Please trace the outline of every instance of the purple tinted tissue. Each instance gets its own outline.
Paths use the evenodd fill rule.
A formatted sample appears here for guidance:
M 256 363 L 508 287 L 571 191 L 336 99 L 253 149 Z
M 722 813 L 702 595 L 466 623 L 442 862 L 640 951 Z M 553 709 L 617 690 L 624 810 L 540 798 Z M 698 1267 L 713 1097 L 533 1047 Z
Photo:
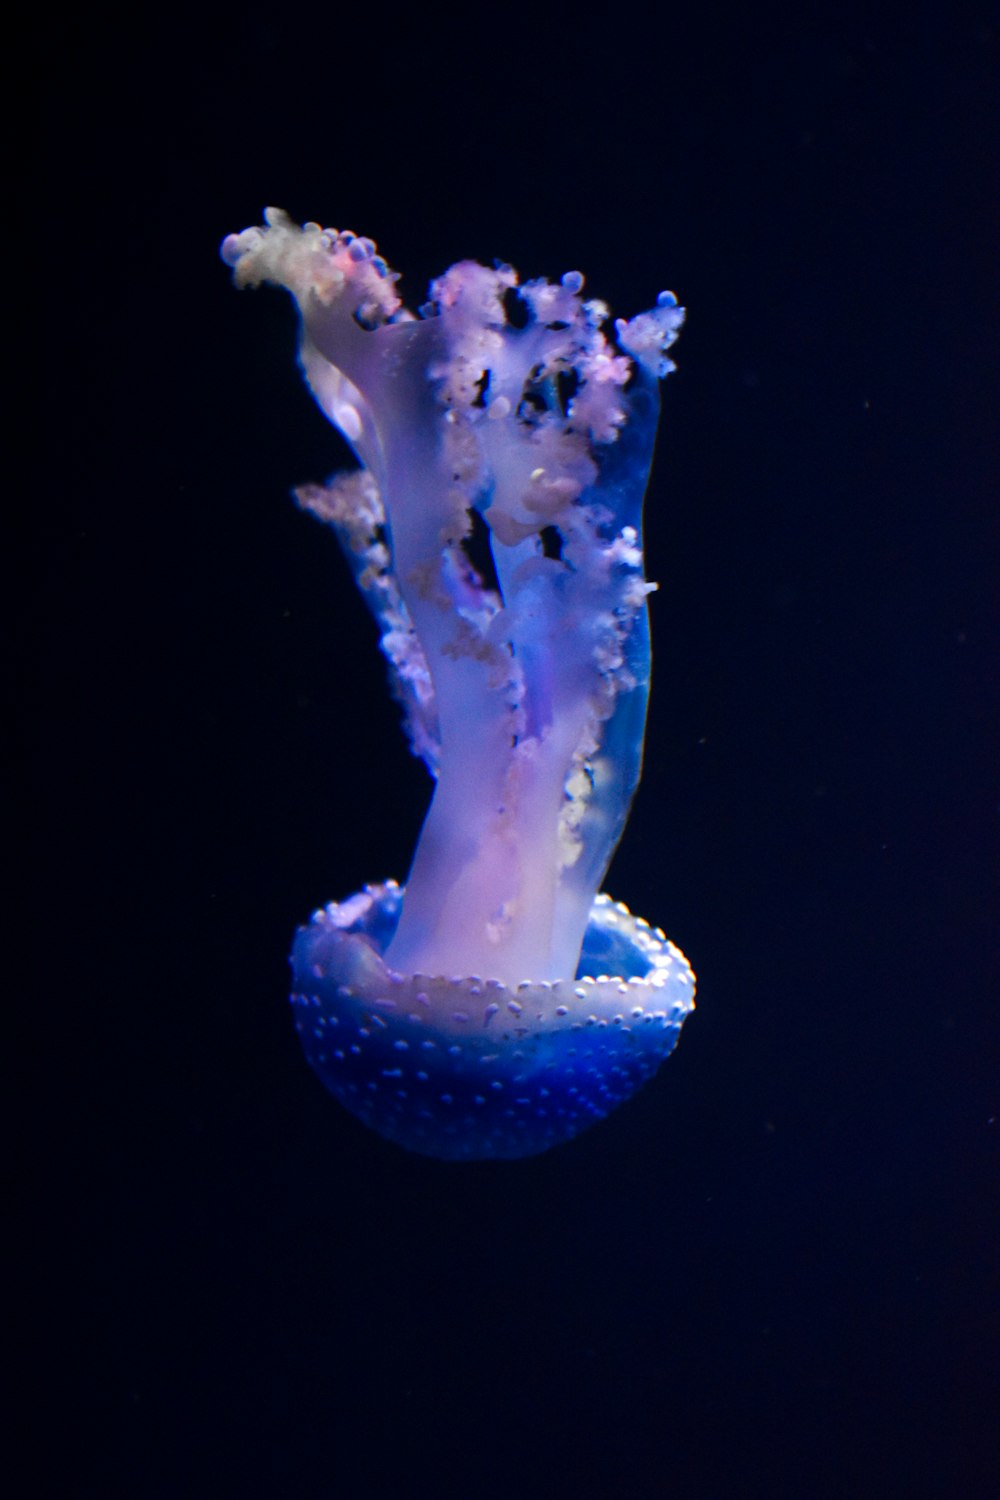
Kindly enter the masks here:
M 597 891 L 623 828 L 641 767 L 650 662 L 640 525 L 659 412 L 658 379 L 674 368 L 667 354 L 684 316 L 671 293 L 607 336 L 605 304 L 583 298 L 580 273 L 520 284 L 512 267 L 457 263 L 434 283 L 418 317 L 403 308 L 392 273 L 369 239 L 311 224 L 298 228 L 280 211 L 267 210 L 265 226 L 227 237 L 221 249 L 239 287 L 278 283 L 295 296 L 301 319 L 300 363 L 319 406 L 352 447 L 360 467 L 297 493 L 300 505 L 334 528 L 374 616 L 411 742 L 435 778 L 435 790 L 404 891 L 390 880 L 318 910 L 292 947 L 293 1003 L 305 1055 L 328 1088 L 363 1122 L 411 1151 L 460 1160 L 528 1156 L 573 1136 L 628 1098 L 668 1055 L 693 1004 L 694 976 L 683 954 L 660 933 Z

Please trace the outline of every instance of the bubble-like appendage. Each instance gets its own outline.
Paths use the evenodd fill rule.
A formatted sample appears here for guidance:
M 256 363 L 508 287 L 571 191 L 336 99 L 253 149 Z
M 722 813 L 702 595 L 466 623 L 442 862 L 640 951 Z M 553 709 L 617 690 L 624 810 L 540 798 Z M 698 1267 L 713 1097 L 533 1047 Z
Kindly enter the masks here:
M 694 1006 L 695 977 L 683 954 L 657 931 L 603 894 L 595 899 L 575 980 L 521 983 L 515 990 L 497 981 L 398 974 L 381 959 L 399 920 L 403 891 L 390 881 L 320 910 L 297 933 L 291 954 L 296 1025 L 306 1057 L 327 1088 L 362 1122 L 405 1149 L 440 1158 L 458 1160 L 517 1158 L 536 1154 L 569 1139 L 606 1116 L 651 1077 L 676 1044 L 681 1025 Z

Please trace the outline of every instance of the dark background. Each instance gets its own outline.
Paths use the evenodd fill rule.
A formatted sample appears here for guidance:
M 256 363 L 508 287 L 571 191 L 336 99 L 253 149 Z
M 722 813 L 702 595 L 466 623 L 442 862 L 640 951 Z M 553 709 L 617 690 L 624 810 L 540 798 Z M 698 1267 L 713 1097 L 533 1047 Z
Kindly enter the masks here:
M 30 1273 L 33 1496 L 54 1466 L 63 1497 L 378 1496 L 979 1497 L 995 1495 L 996 924 L 995 587 L 989 535 L 996 485 L 997 32 L 984 5 L 611 8 L 600 23 L 569 7 L 434 13 L 250 5 L 222 13 L 96 8 L 50 28 L 36 49 L 47 212 L 31 229 L 46 279 L 37 304 L 46 377 L 19 648 L 20 806 L 32 837 L 23 873 L 32 972 L 18 1013 L 41 1018 L 29 1127 L 42 1230 Z M 289 487 L 337 468 L 344 454 L 297 377 L 289 299 L 233 292 L 216 246 L 271 204 L 377 238 L 412 304 L 453 259 L 504 257 L 528 277 L 579 267 L 618 315 L 635 313 L 670 285 L 688 307 L 647 506 L 656 672 L 643 787 L 607 886 L 683 946 L 699 974 L 699 1005 L 675 1055 L 638 1099 L 579 1141 L 526 1163 L 453 1166 L 406 1155 L 368 1133 L 326 1096 L 300 1056 L 285 998 L 290 933 L 320 903 L 407 868 L 428 792 L 422 768 L 406 756 L 368 621 L 331 537 L 291 505 Z

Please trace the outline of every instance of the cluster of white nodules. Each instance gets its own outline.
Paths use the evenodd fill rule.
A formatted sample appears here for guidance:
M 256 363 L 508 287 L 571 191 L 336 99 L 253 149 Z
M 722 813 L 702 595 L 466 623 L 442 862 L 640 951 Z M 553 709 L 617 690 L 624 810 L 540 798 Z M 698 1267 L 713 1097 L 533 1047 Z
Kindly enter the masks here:
M 410 319 L 393 288 L 399 276 L 391 271 L 372 240 L 348 230 L 325 229 L 313 222 L 298 227 L 281 209 L 270 208 L 265 211 L 265 227 L 254 227 L 226 236 L 221 245 L 221 257 L 233 270 L 237 287 L 255 287 L 266 281 L 285 286 L 297 296 L 313 293 L 328 305 L 349 290 L 359 316 L 374 326 L 396 318 Z

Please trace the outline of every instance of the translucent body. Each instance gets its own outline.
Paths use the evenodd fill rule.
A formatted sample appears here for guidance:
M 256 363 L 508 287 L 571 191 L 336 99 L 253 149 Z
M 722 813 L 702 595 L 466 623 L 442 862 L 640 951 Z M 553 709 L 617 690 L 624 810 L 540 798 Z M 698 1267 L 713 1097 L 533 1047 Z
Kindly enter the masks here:
M 308 1060 L 330 1091 L 365 1123 L 397 1143 L 426 1154 L 453 1159 L 521 1157 L 545 1150 L 601 1119 L 645 1082 L 675 1045 L 682 1023 L 693 1006 L 694 978 L 684 956 L 663 937 L 604 896 L 596 899 L 585 937 L 579 973 L 574 979 L 523 983 L 512 989 L 494 980 L 399 974 L 383 961 L 403 904 L 402 891 L 390 883 L 319 911 L 297 935 L 292 954 L 295 1021 Z
M 666 353 L 684 315 L 667 293 L 652 312 L 616 325 L 617 349 L 601 331 L 608 309 L 582 297 L 579 273 L 521 286 L 510 267 L 455 266 L 432 286 L 432 301 L 417 319 L 401 307 L 392 275 L 368 239 L 289 222 L 271 210 L 265 227 L 227 238 L 222 251 L 240 286 L 275 281 L 294 293 L 302 317 L 301 363 L 316 400 L 355 450 L 361 469 L 299 492 L 300 503 L 334 526 L 377 620 L 412 743 L 436 778 L 436 787 L 405 890 L 386 886 L 326 909 L 301 931 L 294 950 L 295 992 L 307 1056 L 335 1092 L 366 1121 L 411 1148 L 451 1156 L 528 1154 L 573 1133 L 625 1096 L 672 1046 L 694 990 L 683 956 L 640 924 L 631 931 L 627 971 L 609 985 L 645 986 L 669 1023 L 625 1028 L 633 1040 L 602 1054 L 608 1069 L 585 1109 L 556 1118 L 526 1080 L 571 1099 L 554 1081 L 572 1076 L 580 966 L 602 940 L 607 913 L 594 899 L 626 818 L 640 770 L 649 676 L 649 642 L 641 548 L 641 510 L 659 415 L 657 379 L 672 367 Z M 421 1107 L 384 1108 L 405 1069 L 388 1067 L 378 1035 L 393 993 L 427 975 L 405 1026 L 424 1028 L 428 1064 L 407 1076 Z M 456 1115 L 456 1057 L 475 1074 L 485 1057 L 492 1103 L 509 1087 L 525 1099 L 514 1135 L 474 1102 Z M 485 985 L 507 1002 L 530 988 L 533 1021 L 501 1029 L 455 995 Z M 586 995 L 611 1009 L 592 1023 L 625 1026 L 618 989 Z M 543 998 L 554 986 L 568 986 L 566 1021 Z M 401 1053 L 418 1044 L 396 1017 L 393 1043 Z M 359 1033 L 345 1048 L 326 1044 L 341 1026 Z

